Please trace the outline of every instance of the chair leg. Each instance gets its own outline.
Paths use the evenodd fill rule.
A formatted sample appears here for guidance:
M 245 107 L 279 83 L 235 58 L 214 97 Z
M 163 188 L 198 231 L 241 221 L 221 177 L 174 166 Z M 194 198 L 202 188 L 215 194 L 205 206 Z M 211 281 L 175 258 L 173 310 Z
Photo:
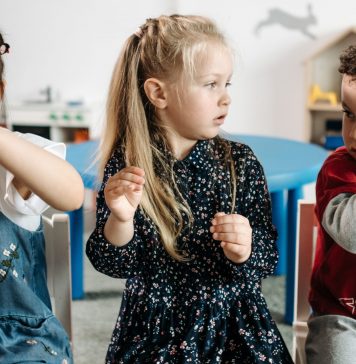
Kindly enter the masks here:
M 295 364 L 306 364 L 305 344 L 305 338 L 300 338 L 298 344 L 299 344 L 296 351 L 296 359 Z

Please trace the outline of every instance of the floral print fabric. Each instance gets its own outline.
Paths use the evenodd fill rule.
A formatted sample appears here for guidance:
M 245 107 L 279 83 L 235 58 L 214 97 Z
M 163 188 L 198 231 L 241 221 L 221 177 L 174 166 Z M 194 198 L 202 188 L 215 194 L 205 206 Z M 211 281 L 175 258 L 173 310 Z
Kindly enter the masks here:
M 87 242 L 87 255 L 96 269 L 110 276 L 127 279 L 119 316 L 107 354 L 106 363 L 292 363 L 289 353 L 271 316 L 261 292 L 261 279 L 273 273 L 278 257 L 275 243 L 276 233 L 271 221 L 270 200 L 262 167 L 249 147 L 239 143 L 229 142 L 236 172 L 237 184 L 236 208 L 234 212 L 247 217 L 253 230 L 252 254 L 244 264 L 236 264 L 226 258 L 218 241 L 213 240 L 209 228 L 215 212 L 231 213 L 230 172 L 220 144 L 214 140 L 199 141 L 185 160 L 174 162 L 174 173 L 179 190 L 189 205 L 194 216 L 193 227 L 184 229 L 178 240 L 178 247 L 190 257 L 188 262 L 177 262 L 166 253 L 153 223 L 138 209 L 134 218 L 135 233 L 131 241 L 123 247 L 116 247 L 105 239 L 103 229 L 110 212 L 106 206 L 103 191 L 108 178 L 124 167 L 124 157 L 117 149 L 105 168 L 103 183 L 97 199 L 97 226 Z

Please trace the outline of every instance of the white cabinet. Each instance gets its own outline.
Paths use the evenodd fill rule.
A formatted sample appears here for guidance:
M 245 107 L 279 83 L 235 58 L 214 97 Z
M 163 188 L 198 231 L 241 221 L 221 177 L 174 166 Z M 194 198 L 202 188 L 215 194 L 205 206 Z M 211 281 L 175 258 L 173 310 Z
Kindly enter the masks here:
M 28 132 L 40 135 L 55 141 L 69 142 L 86 140 L 98 136 L 102 117 L 99 107 L 73 106 L 67 106 L 63 104 L 39 103 L 37 104 L 29 104 L 9 105 L 7 112 L 7 127 L 13 131 Z

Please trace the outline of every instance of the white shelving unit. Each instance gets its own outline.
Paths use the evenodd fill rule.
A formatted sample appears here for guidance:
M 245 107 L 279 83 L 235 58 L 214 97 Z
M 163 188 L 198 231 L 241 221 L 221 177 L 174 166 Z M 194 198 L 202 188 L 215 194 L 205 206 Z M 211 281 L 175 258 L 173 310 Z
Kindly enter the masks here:
M 37 104 L 27 104 L 9 105 L 7 112 L 7 127 L 12 130 L 18 130 L 24 132 L 29 132 L 41 135 L 55 141 L 70 142 L 75 141 L 80 133 L 83 133 L 83 139 L 86 133 L 90 139 L 99 136 L 100 123 L 102 118 L 100 114 L 99 108 L 95 107 L 79 106 L 68 106 L 63 104 L 41 103 Z
M 342 119 L 342 109 L 340 101 L 341 76 L 338 71 L 339 63 L 339 57 L 342 51 L 348 46 L 352 44 L 356 44 L 356 27 L 347 30 L 333 39 L 327 44 L 308 59 L 306 61 L 306 79 L 307 95 L 305 117 L 305 139 L 318 144 L 323 144 L 323 139 L 326 133 L 326 121 L 331 119 L 335 120 Z M 335 92 L 337 97 L 338 105 L 332 105 L 328 103 L 321 102 L 310 104 L 308 99 L 313 85 L 318 85 L 323 92 Z

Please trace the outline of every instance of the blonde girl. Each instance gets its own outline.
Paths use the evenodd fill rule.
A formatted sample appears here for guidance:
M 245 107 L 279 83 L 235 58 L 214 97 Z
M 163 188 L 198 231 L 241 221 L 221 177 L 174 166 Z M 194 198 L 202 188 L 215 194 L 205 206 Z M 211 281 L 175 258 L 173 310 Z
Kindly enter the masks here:
M 113 73 L 107 107 L 107 124 L 102 143 L 102 161 L 103 181 L 97 202 L 97 224 L 87 243 L 87 255 L 96 269 L 110 276 L 127 279 L 119 316 L 106 357 L 107 363 L 291 363 L 291 359 L 260 291 L 261 279 L 273 272 L 278 257 L 275 244 L 276 234 L 271 222 L 270 200 L 262 168 L 249 147 L 222 139 L 217 135 L 227 116 L 231 100 L 228 92 L 233 70 L 232 54 L 223 36 L 212 21 L 204 17 L 172 15 L 149 19 L 127 39 Z

